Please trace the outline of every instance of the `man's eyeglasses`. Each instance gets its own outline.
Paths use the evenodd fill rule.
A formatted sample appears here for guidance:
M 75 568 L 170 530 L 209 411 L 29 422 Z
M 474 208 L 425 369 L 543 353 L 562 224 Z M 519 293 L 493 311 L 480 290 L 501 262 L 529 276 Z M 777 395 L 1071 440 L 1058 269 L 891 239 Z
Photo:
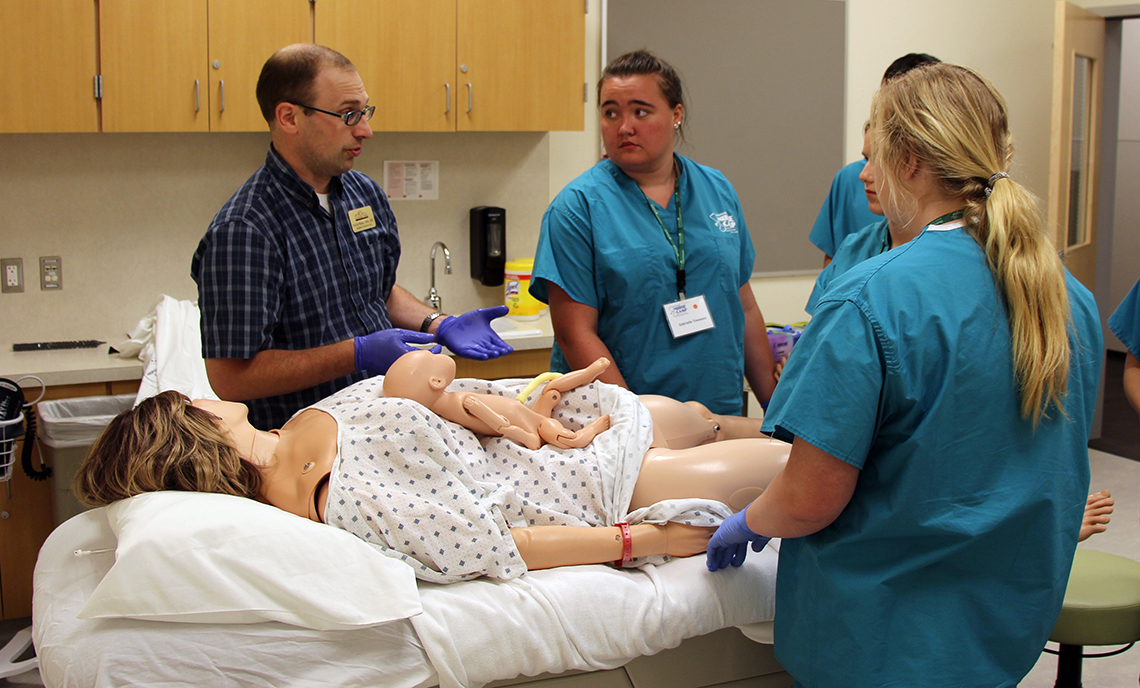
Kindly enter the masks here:
M 368 105 L 362 110 L 355 110 L 344 113 L 341 113 L 325 110 L 311 106 L 298 103 L 291 103 L 294 105 L 337 117 L 343 120 L 346 125 L 351 127 L 359 123 L 362 117 L 366 120 L 371 120 L 375 110 L 375 105 Z

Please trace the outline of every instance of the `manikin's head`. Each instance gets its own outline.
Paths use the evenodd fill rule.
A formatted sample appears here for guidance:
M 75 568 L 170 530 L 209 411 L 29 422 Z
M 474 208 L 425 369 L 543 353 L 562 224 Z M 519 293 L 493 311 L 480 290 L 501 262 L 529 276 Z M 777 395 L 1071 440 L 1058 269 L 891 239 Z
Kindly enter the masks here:
M 90 506 L 99 506 L 146 492 L 169 490 L 210 492 L 256 498 L 261 484 L 260 472 L 235 449 L 233 437 L 223 419 L 214 412 L 191 404 L 189 399 L 176 391 L 166 391 L 146 399 L 115 417 L 99 437 L 76 474 L 72 489 L 81 502 Z
M 417 350 L 402 355 L 392 364 L 384 377 L 383 388 L 385 397 L 397 397 L 410 399 L 418 402 L 429 408 L 444 394 L 447 386 L 455 379 L 456 367 L 454 360 L 449 356 L 442 354 L 435 354 L 425 350 Z

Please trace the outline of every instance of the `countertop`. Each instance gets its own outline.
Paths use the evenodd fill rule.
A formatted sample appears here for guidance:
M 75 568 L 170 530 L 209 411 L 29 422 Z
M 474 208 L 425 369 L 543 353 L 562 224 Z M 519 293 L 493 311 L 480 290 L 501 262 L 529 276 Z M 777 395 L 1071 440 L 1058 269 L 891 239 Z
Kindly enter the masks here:
M 10 343 L 0 344 L 0 377 L 14 380 L 31 374 L 41 379 L 46 386 L 137 380 L 141 379 L 144 367 L 143 362 L 137 358 L 124 358 L 108 353 L 109 345 L 103 344 L 96 348 L 23 352 L 12 352 Z M 553 347 L 553 333 L 549 318 L 545 312 L 537 320 L 529 321 L 517 320 L 509 317 L 497 319 L 492 325 L 505 341 L 519 351 Z

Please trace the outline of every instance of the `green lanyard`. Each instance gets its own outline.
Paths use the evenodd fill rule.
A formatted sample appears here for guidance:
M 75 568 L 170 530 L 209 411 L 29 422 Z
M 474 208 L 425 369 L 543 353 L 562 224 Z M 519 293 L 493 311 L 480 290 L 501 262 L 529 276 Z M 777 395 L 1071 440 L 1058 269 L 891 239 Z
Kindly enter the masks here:
M 668 242 L 673 249 L 677 262 L 676 276 L 679 299 L 683 300 L 685 296 L 686 277 L 685 266 L 685 250 L 681 203 L 679 191 L 679 175 L 675 180 L 674 198 L 677 217 L 677 226 L 678 242 L 675 244 L 653 203 L 648 197 L 643 195 L 651 211 L 658 222 Z
M 964 210 L 959 209 L 941 216 L 930 222 L 928 226 L 945 224 L 952 221 L 960 219 L 964 216 Z M 889 225 L 884 235 L 881 244 L 879 253 L 883 253 L 888 247 L 888 240 L 890 236 Z
M 929 223 L 929 225 L 938 225 L 945 224 L 952 221 L 960 219 L 964 216 L 964 209 L 958 209 L 960 210 L 953 211 L 937 218 Z

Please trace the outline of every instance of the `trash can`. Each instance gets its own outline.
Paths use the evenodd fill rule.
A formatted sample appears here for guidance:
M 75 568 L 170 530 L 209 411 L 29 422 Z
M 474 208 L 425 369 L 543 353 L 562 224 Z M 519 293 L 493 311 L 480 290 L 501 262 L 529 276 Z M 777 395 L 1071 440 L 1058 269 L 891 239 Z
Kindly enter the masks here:
M 136 397 L 135 393 L 123 395 L 84 397 L 41 402 L 37 404 L 38 421 L 38 434 L 45 460 L 52 468 L 55 488 L 54 515 L 56 525 L 86 510 L 71 493 L 71 482 L 77 470 L 97 438 L 117 414 L 132 407 Z

